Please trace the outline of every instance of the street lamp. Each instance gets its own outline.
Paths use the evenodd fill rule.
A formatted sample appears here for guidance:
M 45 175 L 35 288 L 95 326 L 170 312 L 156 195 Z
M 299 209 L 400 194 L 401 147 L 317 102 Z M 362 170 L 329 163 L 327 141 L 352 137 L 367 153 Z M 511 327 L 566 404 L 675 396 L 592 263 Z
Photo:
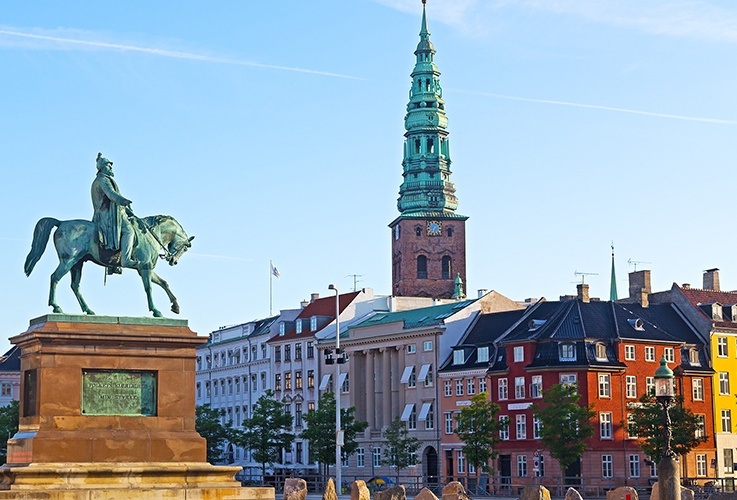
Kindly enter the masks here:
M 667 365 L 667 361 L 663 355 L 660 362 L 660 366 L 655 372 L 655 398 L 663 408 L 664 418 L 664 445 L 658 468 L 658 480 L 660 500 L 680 500 L 681 496 L 680 477 L 680 469 L 677 456 L 671 447 L 672 425 L 669 413 L 669 407 L 675 403 L 675 380 L 674 373 Z
M 336 341 L 335 356 L 326 349 L 326 364 L 336 363 L 334 386 L 336 407 L 336 454 L 335 459 L 336 487 L 339 496 L 342 492 L 342 460 L 343 432 L 341 428 L 340 388 L 340 365 L 346 362 L 343 355 L 343 351 L 340 347 L 340 325 L 339 316 L 340 312 L 339 301 L 339 290 L 334 284 L 330 284 L 328 290 L 334 290 L 336 295 L 335 298 L 336 310 L 335 314 L 336 330 Z

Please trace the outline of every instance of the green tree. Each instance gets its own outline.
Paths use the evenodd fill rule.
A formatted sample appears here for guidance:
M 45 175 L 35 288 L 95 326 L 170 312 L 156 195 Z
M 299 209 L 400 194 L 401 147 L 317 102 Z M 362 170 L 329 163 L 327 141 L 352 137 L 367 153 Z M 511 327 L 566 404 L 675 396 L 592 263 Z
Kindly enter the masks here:
M 207 461 L 211 463 L 215 463 L 224 459 L 224 445 L 236 435 L 231 422 L 222 423 L 222 418 L 225 414 L 224 410 L 211 408 L 209 404 L 197 406 L 195 417 L 196 417 L 195 426 L 197 431 L 207 442 Z
M 7 405 L 0 408 L 0 463 L 7 463 L 7 441 L 18 431 L 19 421 L 19 402 L 14 400 Z
M 501 425 L 506 425 L 506 422 L 499 423 L 497 416 L 500 410 L 500 406 L 488 399 L 488 394 L 484 392 L 474 396 L 471 400 L 471 404 L 463 408 L 457 416 L 457 427 L 455 432 L 463 443 L 463 454 L 467 461 L 476 468 L 476 484 L 478 484 L 480 471 L 488 472 L 493 475 L 493 467 L 489 467 L 489 462 L 494 460 L 498 454 L 496 447 L 499 442 L 499 430 Z
M 627 427 L 630 436 L 638 436 L 643 450 L 651 459 L 658 461 L 661 457 L 665 448 L 664 427 L 664 416 L 663 409 L 652 394 L 643 394 L 637 404 L 630 404 L 630 415 Z M 671 421 L 671 449 L 678 455 L 686 455 L 694 448 L 708 439 L 701 421 L 687 408 L 683 408 L 683 396 L 677 396 L 675 403 L 669 410 Z
M 323 466 L 325 476 L 327 476 L 329 465 L 335 464 L 336 442 L 336 428 L 335 424 L 336 406 L 335 397 L 332 392 L 325 392 L 319 399 L 317 409 L 309 411 L 303 418 L 307 428 L 301 433 L 301 437 L 309 441 L 310 445 L 310 459 L 316 461 Z M 341 408 L 341 427 L 343 431 L 344 443 L 342 447 L 342 453 L 344 457 L 352 455 L 356 451 L 358 444 L 355 439 L 357 434 L 364 431 L 368 426 L 367 422 L 355 420 L 355 407 L 349 408 Z
M 532 405 L 532 412 L 540 421 L 541 425 L 540 434 L 543 445 L 549 450 L 551 457 L 558 461 L 562 471 L 566 470 L 569 466 L 579 459 L 587 447 L 586 440 L 594 435 L 594 428 L 590 420 L 595 416 L 592 406 L 583 406 L 579 403 L 580 395 L 577 390 L 577 386 L 573 384 L 556 384 L 547 390 L 543 390 L 543 397 L 541 402 Z
M 395 469 L 397 480 L 396 484 L 399 484 L 399 478 L 401 470 L 414 465 L 418 464 L 416 453 L 422 443 L 419 439 L 410 436 L 405 423 L 397 417 L 383 433 L 383 436 L 386 440 L 389 450 L 389 456 L 383 459 L 382 463 Z
M 293 416 L 285 411 L 284 404 L 275 399 L 273 391 L 267 390 L 257 401 L 253 406 L 251 418 L 245 419 L 243 425 L 246 431 L 240 434 L 235 441 L 237 445 L 242 446 L 251 450 L 253 459 L 262 465 L 262 478 L 266 473 L 266 465 L 278 462 L 281 456 L 281 450 L 290 447 L 296 436 L 291 432 L 293 421 Z

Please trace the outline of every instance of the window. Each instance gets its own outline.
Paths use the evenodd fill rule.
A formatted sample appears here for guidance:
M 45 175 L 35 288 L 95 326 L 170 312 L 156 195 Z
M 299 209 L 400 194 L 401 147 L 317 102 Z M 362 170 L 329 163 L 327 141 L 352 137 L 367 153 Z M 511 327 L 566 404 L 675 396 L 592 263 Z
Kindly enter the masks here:
M 721 420 L 722 432 L 728 433 L 732 433 L 731 414 L 731 409 L 721 409 Z
M 598 385 L 599 397 L 606 398 L 610 398 L 611 394 L 610 374 L 598 374 Z
M 705 425 L 705 415 L 703 414 L 695 414 L 696 420 L 697 418 L 698 425 L 697 429 L 695 431 L 695 437 L 698 438 L 702 438 L 706 436 Z
M 456 396 L 460 396 L 464 395 L 464 389 L 463 380 L 459 379 L 460 380 L 456 380 Z
M 201 398 L 201 383 L 199 382 L 197 382 L 196 387 L 197 398 Z M 3 384 L 3 391 L 4 389 L 4 385 L 6 384 Z
M 517 476 L 520 477 L 526 477 L 527 475 L 527 457 L 524 455 L 518 455 L 517 458 Z
M 452 279 L 452 261 L 450 256 L 443 256 L 441 262 L 442 279 Z
M 425 375 L 424 382 L 424 386 L 427 387 L 432 387 L 434 384 L 434 376 L 433 369 L 432 365 L 428 365 L 427 374 Z
M 453 414 L 449 412 L 445 412 L 447 413 L 444 413 L 444 430 L 446 435 L 454 434 L 453 433 Z
M 599 414 L 600 436 L 601 439 L 612 439 L 612 413 L 608 412 L 602 412 Z
M 507 400 L 508 398 L 508 381 L 506 378 L 502 378 L 498 380 L 498 399 L 501 400 Z
M 730 395 L 729 373 L 727 372 L 719 372 L 719 389 L 720 395 Z
M 227 383 L 228 385 L 228 394 L 232 395 L 233 393 L 233 383 L 232 379 L 228 379 Z
M 302 321 L 301 319 L 297 319 L 296 322 L 296 332 L 297 334 L 301 334 L 302 332 Z M 286 357 L 285 355 L 285 359 L 286 361 Z
M 692 381 L 692 396 L 693 400 L 698 401 L 702 401 L 704 397 L 704 393 L 703 378 L 693 378 Z
M 576 359 L 575 344 L 571 343 L 559 343 L 559 361 L 575 361 Z
M 343 376 L 343 381 L 340 388 L 342 393 L 349 393 L 350 391 L 350 382 L 349 373 L 347 372 L 340 375 Z
M 274 390 L 277 391 L 281 391 L 281 374 L 275 374 L 275 381 Z
M 302 371 L 296 371 L 295 374 L 295 389 L 302 389 L 303 387 Z
M 697 476 L 705 477 L 707 472 L 706 461 L 706 454 L 696 454 L 696 470 Z
M 266 372 L 261 372 L 260 376 L 261 382 L 261 386 L 262 390 L 266 390 L 267 388 Z
M 699 351 L 696 349 L 691 348 L 693 349 L 689 349 L 689 363 L 692 365 L 696 366 L 700 366 L 701 364 L 699 357 Z
M 274 359 L 276 362 L 280 362 L 281 360 L 281 346 L 275 346 L 274 351 Z
M 625 360 L 632 361 L 636 359 L 635 356 L 635 346 L 633 345 L 625 345 Z
M 284 322 L 281 322 L 279 325 L 279 335 L 284 335 L 286 330 L 286 326 Z
M 601 461 L 602 465 L 602 478 L 613 478 L 613 458 L 611 454 L 602 455 Z
M 479 377 L 479 392 L 481 393 L 485 393 L 487 390 L 487 382 L 485 377 Z
M 470 377 L 467 381 L 467 394 L 469 395 L 473 395 L 476 393 L 475 388 L 475 379 Z
M 407 429 L 410 430 L 416 430 L 417 426 L 417 417 L 416 406 L 412 405 L 408 420 L 407 421 Z
M 300 342 L 296 344 L 295 345 L 295 361 L 301 361 L 302 359 L 302 343 Z
M 597 343 L 595 346 L 595 356 L 597 360 L 607 360 L 606 345 L 602 343 L 601 343 Z
M 523 362 L 524 360 L 524 346 L 515 346 L 513 352 L 514 358 L 514 362 Z
M 447 397 L 452 396 L 452 381 L 450 380 L 445 380 L 444 383 L 444 395 Z
M 457 461 L 457 470 L 459 474 L 465 474 L 466 470 L 465 463 L 465 457 L 462 450 L 458 452 Z
M 314 358 L 314 343 L 313 341 L 309 341 L 307 342 L 306 351 L 306 355 L 307 359 L 310 359 Z
M 650 362 L 654 362 L 656 360 L 655 357 L 655 348 L 652 346 L 646 346 L 645 349 L 645 360 Z
M 628 439 L 635 439 L 639 437 L 637 430 L 633 427 L 634 423 L 632 414 L 627 414 L 627 435 Z
M 509 417 L 506 415 L 499 415 L 499 436 L 500 440 L 510 440 L 509 429 Z
M 365 450 L 362 446 L 356 449 L 357 467 L 365 467 Z
M 429 340 L 431 341 L 424 341 L 423 344 L 423 349 L 425 352 L 429 352 L 433 350 L 433 341 Z
M 310 388 L 314 388 L 315 384 L 315 379 L 314 370 L 308 370 L 307 373 L 307 387 Z
M 453 351 L 453 364 L 456 365 L 460 365 L 464 364 L 465 360 L 465 354 L 463 349 L 458 349 Z
M 411 372 L 407 381 L 407 386 L 408 388 L 412 388 L 416 387 L 416 374 L 413 366 Z
M 517 414 L 516 417 L 516 439 L 521 440 L 526 439 L 526 414 Z
M 414 354 L 416 351 L 416 345 L 414 344 L 409 344 L 406 346 L 406 350 L 407 354 Z
M 646 393 L 654 395 L 655 393 L 655 384 L 654 377 L 646 377 Z
M 729 448 L 724 448 L 723 452 L 724 472 L 729 473 L 734 473 L 734 458 L 733 449 Z
M 216 397 L 219 393 L 219 385 L 217 381 L 216 380 L 213 384 L 214 394 Z
M 628 460 L 628 472 L 630 478 L 640 478 L 640 455 L 629 455 Z
M 265 359 L 267 356 L 267 345 L 265 344 L 261 344 L 261 355 L 262 359 Z
M 533 398 L 542 398 L 542 376 L 537 375 L 532 377 L 532 382 L 530 388 L 530 396 Z
M 315 331 L 318 329 L 318 319 L 316 316 L 312 316 L 310 319 L 310 330 L 314 332 Z
M 289 345 L 285 345 L 284 348 L 284 361 L 287 362 L 291 362 L 291 346 Z
M 541 439 L 542 422 L 539 418 L 533 417 L 533 439 Z
M 664 351 L 664 356 L 667 362 L 672 363 L 673 363 L 675 359 L 674 356 L 674 348 L 665 348 Z
M 560 379 L 560 384 L 565 385 L 576 385 L 577 383 L 577 375 L 575 374 L 560 374 L 559 381 Z
M 303 443 L 301 442 L 296 442 L 295 445 L 295 463 L 302 464 L 303 462 Z
M 257 383 L 257 378 L 256 374 L 252 374 L 251 377 L 251 388 L 252 392 L 256 392 L 258 390 Z
M 284 376 L 284 386 L 285 390 L 292 390 L 292 374 L 291 372 L 287 372 Z
M 515 399 L 525 399 L 525 377 L 515 377 Z
M 488 362 L 489 360 L 489 348 L 490 347 L 487 346 L 483 347 L 479 347 L 477 350 L 477 362 L 481 363 L 484 362 Z
M 372 451 L 372 455 L 373 465 L 375 467 L 380 467 L 381 465 L 381 448 L 379 447 L 374 447 Z
M 636 376 L 626 376 L 626 398 L 637 398 L 637 389 Z
M 427 270 L 427 257 L 423 255 L 417 256 L 417 279 L 427 279 L 428 275 Z
M 434 430 L 434 406 L 431 402 L 427 410 L 427 414 L 425 418 L 425 429 L 428 430 Z M 423 407 L 425 406 L 424 404 Z

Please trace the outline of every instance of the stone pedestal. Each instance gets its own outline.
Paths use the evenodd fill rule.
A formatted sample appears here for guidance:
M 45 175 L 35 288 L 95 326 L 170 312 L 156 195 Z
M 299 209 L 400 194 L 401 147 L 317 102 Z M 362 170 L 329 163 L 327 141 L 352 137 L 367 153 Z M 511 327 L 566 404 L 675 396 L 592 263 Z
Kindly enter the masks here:
M 206 441 L 195 431 L 195 348 L 208 341 L 188 328 L 186 320 L 83 316 L 53 314 L 34 319 L 26 332 L 10 339 L 21 351 L 21 396 L 19 432 L 8 441 L 8 463 L 0 469 L 0 498 L 108 499 L 119 498 L 137 498 L 236 499 L 273 497 L 273 488 L 243 488 L 233 479 L 239 467 L 216 467 L 206 463 Z

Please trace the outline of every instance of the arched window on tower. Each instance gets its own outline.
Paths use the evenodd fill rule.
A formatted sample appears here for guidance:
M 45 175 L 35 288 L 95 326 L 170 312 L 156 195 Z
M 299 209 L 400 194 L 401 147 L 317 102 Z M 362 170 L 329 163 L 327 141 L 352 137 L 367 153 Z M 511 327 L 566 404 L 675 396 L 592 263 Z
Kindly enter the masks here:
M 442 279 L 452 279 L 452 261 L 450 256 L 444 256 L 441 261 L 442 271 Z
M 421 150 L 421 143 L 420 139 L 415 139 L 414 143 L 415 145 L 415 154 L 419 154 Z
M 428 148 L 428 153 L 433 154 L 434 154 L 435 150 L 434 149 L 434 139 L 430 138 L 428 140 L 428 145 L 427 150 Z
M 429 92 L 431 88 L 431 81 L 429 78 L 425 80 L 425 90 Z
M 417 279 L 427 279 L 428 275 L 427 274 L 427 257 L 423 255 L 417 256 Z

